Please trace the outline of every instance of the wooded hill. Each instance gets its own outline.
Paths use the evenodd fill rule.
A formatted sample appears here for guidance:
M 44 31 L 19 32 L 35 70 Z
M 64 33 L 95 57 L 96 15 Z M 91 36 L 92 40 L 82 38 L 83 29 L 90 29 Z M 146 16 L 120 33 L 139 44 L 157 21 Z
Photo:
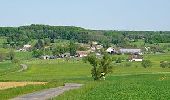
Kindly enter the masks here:
M 26 44 L 33 39 L 42 39 L 49 38 L 51 42 L 52 43 L 53 43 L 55 39 L 60 39 L 73 40 L 80 43 L 88 43 L 91 41 L 96 41 L 106 46 L 111 43 L 119 46 L 126 46 L 127 42 L 130 41 L 137 41 L 138 39 L 142 39 L 147 43 L 153 44 L 154 43 L 170 43 L 170 32 L 168 31 L 119 31 L 99 30 L 90 30 L 79 27 L 69 26 L 57 26 L 41 25 L 37 25 L 33 24 L 29 26 L 11 27 L 0 27 L 0 36 L 2 37 L 6 37 L 7 39 L 7 43 L 4 43 L 12 46 L 21 46 L 25 44 Z

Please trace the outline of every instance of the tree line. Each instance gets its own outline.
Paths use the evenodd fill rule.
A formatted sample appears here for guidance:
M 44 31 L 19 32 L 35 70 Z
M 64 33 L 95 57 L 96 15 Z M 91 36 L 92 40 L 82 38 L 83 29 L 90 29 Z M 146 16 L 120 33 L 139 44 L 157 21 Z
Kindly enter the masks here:
M 111 44 L 109 43 L 114 44 L 122 47 L 128 45 L 128 41 L 136 41 L 139 39 L 144 39 L 145 43 L 151 43 L 149 44 L 158 43 L 170 43 L 170 32 L 168 31 L 123 31 L 117 31 L 97 30 L 90 30 L 79 27 L 69 26 L 58 26 L 40 25 L 33 24 L 29 26 L 11 27 L 0 27 L 0 36 L 4 36 L 7 37 L 7 43 L 4 44 L 9 46 L 14 47 L 22 46 L 27 43 L 34 39 L 38 40 L 39 39 L 44 39 L 48 38 L 50 42 L 50 43 L 54 43 L 55 38 L 56 39 L 60 39 L 73 40 L 80 43 L 88 43 L 91 41 L 96 41 L 104 45 L 104 47 L 107 47 Z

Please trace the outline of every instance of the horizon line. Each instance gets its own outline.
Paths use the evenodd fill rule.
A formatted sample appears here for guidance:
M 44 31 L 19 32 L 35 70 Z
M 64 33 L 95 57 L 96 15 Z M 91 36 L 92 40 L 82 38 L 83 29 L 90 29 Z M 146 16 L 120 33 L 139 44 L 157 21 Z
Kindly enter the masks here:
M 152 29 L 148 30 L 144 30 L 132 29 L 134 30 L 130 29 L 102 29 L 98 28 L 100 29 L 94 28 L 89 28 L 81 26 L 71 25 L 59 25 L 45 24 L 41 24 L 37 23 L 39 24 L 30 24 L 16 25 L 8 25 L 0 26 L 1 28 L 4 27 L 4 28 L 7 27 L 5 28 L 10 27 L 16 27 L 16 28 L 24 26 L 38 25 L 51 26 L 57 26 L 55 27 L 60 26 L 66 27 L 65 26 L 73 27 L 77 27 L 82 28 L 87 30 L 91 30 L 94 31 L 92 30 L 97 31 L 139 31 L 143 32 L 141 31 L 145 32 L 149 31 L 147 32 L 151 31 L 156 32 L 162 31 L 165 32 L 169 32 L 170 30 L 150 30 Z

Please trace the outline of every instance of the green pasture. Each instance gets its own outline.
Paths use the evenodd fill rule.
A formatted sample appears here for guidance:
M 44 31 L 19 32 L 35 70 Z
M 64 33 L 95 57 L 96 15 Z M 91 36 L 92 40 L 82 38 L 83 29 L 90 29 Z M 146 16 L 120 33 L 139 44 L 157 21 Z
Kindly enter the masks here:
M 48 60 L 33 59 L 29 60 L 24 60 L 21 62 L 29 66 L 27 70 L 22 72 L 18 72 L 6 75 L 2 77 L 0 77 L 0 80 L 7 81 L 43 81 L 62 80 L 73 80 L 71 79 L 78 80 L 83 79 L 92 80 L 91 75 L 91 67 L 88 63 L 84 63 L 83 61 L 76 59 L 70 59 L 68 60 L 64 59 Z M 113 67 L 113 72 L 109 75 L 113 75 L 130 74 L 153 73 L 170 72 L 170 68 L 161 68 L 159 64 L 160 64 L 160 61 L 165 61 L 163 60 L 169 61 L 170 59 L 170 55 L 166 54 L 167 55 L 163 54 L 164 55 L 150 55 L 143 57 L 146 59 L 147 59 L 151 60 L 152 64 L 152 67 L 147 68 L 143 68 L 141 64 L 141 62 L 130 62 L 124 61 L 121 63 L 112 63 Z
M 29 51 L 24 52 L 20 51 L 22 52 L 15 52 L 15 55 L 16 59 L 21 60 L 19 61 L 28 60 L 32 59 L 32 52 L 27 52 Z
M 0 62 L 0 77 L 2 77 L 4 75 L 9 74 L 16 71 L 20 69 L 18 65 L 10 63 L 11 62 L 5 61 L 7 62 Z
M 43 89 L 54 87 L 59 85 L 58 82 L 64 83 L 67 82 L 83 83 L 84 85 L 82 88 L 64 93 L 65 94 L 53 99 L 61 100 L 65 99 L 66 100 L 97 100 L 95 99 L 103 100 L 103 98 L 106 100 L 110 100 L 114 98 L 118 100 L 122 99 L 126 100 L 137 99 L 150 99 L 159 100 L 163 98 L 167 99 L 170 98 L 168 94 L 169 94 L 170 84 L 169 86 L 170 80 L 170 68 L 161 68 L 159 65 L 160 61 L 170 61 L 170 54 L 150 55 L 144 55 L 144 58 L 151 60 L 153 66 L 149 68 L 144 68 L 141 66 L 141 62 L 130 62 L 124 61 L 121 63 L 115 64 L 113 61 L 113 72 L 106 77 L 106 81 L 96 81 L 95 83 L 91 77 L 91 66 L 87 63 L 85 63 L 78 59 L 62 59 L 50 60 L 30 59 L 26 59 L 26 57 L 29 57 L 29 51 L 22 54 L 16 54 L 17 58 L 21 58 L 22 63 L 28 65 L 28 69 L 24 71 L 20 72 L 15 71 L 11 73 L 5 74 L 0 76 L 0 81 L 42 81 L 49 82 L 49 84 L 44 86 L 40 85 L 35 85 L 20 87 L 4 90 L 0 90 L 0 94 L 3 93 L 0 96 L 4 100 L 10 98 L 27 93 L 31 93 L 31 92 Z M 9 69 L 15 69 L 16 65 L 14 65 L 10 62 L 0 62 L 0 73 L 9 71 Z M 114 57 L 122 57 L 126 58 L 128 55 L 118 55 Z M 15 93 L 9 96 L 13 92 Z
M 3 76 L 4 77 L 0 77 L 0 80 L 7 81 L 46 81 L 61 80 L 81 79 L 82 77 L 82 79 L 90 77 L 91 74 L 90 73 L 91 68 L 89 64 L 85 64 L 82 62 L 76 63 L 78 62 L 65 62 L 51 63 L 50 64 L 50 59 L 49 63 L 43 64 L 45 63 L 33 64 L 28 64 L 28 70 L 22 72 L 18 72 Z M 48 61 L 45 60 L 42 61 L 46 62 L 49 62 Z

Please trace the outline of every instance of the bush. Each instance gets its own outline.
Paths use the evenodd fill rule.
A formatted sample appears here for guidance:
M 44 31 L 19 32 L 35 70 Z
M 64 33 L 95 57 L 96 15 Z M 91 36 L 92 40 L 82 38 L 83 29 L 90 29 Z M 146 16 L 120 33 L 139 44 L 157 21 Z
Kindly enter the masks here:
M 0 53 L 0 62 L 4 60 L 5 58 L 5 54 L 4 53 Z
M 20 62 L 19 61 L 18 59 L 14 59 L 13 58 L 12 63 L 16 64 Z
M 149 60 L 143 60 L 142 63 L 141 63 L 144 68 L 151 67 L 152 65 L 151 61 Z
M 122 59 L 120 57 L 116 59 L 116 63 L 121 63 L 122 61 Z
M 170 62 L 165 61 L 161 61 L 160 63 L 160 67 L 165 68 L 170 68 Z
M 8 54 L 9 59 L 12 61 L 14 58 L 15 60 L 15 53 L 12 49 Z
M 37 58 L 43 55 L 43 51 L 41 50 L 34 50 L 32 54 L 34 58 L 35 57 Z

